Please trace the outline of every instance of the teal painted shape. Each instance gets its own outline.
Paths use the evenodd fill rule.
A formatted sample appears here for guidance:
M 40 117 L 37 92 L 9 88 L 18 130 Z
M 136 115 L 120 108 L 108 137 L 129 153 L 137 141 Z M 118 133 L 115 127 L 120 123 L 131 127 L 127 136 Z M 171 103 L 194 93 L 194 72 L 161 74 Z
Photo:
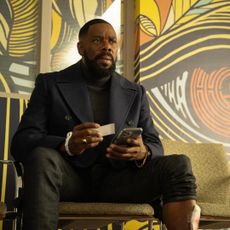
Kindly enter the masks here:
M 212 0 L 200 0 L 202 1 L 198 1 L 195 5 L 195 7 L 198 7 L 210 4 L 210 3 L 214 1 Z
M 211 9 L 193 9 L 186 13 L 186 17 L 188 15 L 193 15 L 194 14 L 198 15 L 203 14 Z

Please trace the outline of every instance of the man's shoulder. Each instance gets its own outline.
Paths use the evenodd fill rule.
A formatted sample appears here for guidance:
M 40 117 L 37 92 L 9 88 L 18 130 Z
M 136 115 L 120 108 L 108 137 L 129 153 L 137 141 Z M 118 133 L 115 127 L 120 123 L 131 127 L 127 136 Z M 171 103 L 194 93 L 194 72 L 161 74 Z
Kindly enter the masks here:
M 76 63 L 66 68 L 59 71 L 48 72 L 46 73 L 41 73 L 37 76 L 37 80 L 42 79 L 49 81 L 56 81 L 63 80 L 67 80 L 66 76 L 76 76 L 76 72 L 77 74 L 78 70 L 80 74 L 80 70 L 79 63 Z

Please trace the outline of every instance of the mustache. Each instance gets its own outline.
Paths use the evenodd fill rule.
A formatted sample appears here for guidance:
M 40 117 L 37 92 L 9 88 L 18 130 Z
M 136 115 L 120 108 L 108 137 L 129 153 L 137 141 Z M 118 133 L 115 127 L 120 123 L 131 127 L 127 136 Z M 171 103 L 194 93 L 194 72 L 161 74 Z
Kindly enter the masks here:
M 96 55 L 94 59 L 96 60 L 101 58 L 105 56 L 109 56 L 113 61 L 114 63 L 114 59 L 111 53 L 107 52 L 103 52 L 103 53 Z

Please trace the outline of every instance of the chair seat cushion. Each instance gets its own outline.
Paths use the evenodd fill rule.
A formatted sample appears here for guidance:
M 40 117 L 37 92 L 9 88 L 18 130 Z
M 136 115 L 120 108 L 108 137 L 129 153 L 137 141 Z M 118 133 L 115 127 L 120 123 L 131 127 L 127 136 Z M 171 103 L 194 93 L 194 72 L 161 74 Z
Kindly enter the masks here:
M 62 215 L 96 215 L 109 216 L 113 215 L 117 216 L 121 215 L 140 216 L 152 216 L 154 215 L 154 211 L 151 205 L 147 204 L 119 203 L 87 203 L 65 202 L 60 202 L 59 205 L 59 214 Z

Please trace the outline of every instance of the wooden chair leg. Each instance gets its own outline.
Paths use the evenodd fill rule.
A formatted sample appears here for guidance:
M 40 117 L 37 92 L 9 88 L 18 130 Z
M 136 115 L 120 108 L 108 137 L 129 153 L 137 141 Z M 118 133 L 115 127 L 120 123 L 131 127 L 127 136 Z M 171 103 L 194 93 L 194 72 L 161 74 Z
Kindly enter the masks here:
M 124 222 L 121 222 L 120 224 L 121 228 L 119 229 L 124 230 L 124 224 L 125 226 Z
M 153 230 L 153 220 L 148 220 L 148 230 Z
M 154 230 L 155 228 L 156 225 L 157 227 L 157 229 L 162 230 L 166 230 L 166 227 L 165 229 L 163 224 L 162 221 L 158 220 L 156 223 L 156 220 L 153 220 L 151 221 L 152 223 L 151 222 L 152 228 L 148 227 L 148 229 Z M 149 225 L 150 227 L 150 224 Z
M 121 220 L 119 221 L 113 222 L 112 225 L 112 229 L 122 230 L 126 229 L 125 228 L 126 221 Z

